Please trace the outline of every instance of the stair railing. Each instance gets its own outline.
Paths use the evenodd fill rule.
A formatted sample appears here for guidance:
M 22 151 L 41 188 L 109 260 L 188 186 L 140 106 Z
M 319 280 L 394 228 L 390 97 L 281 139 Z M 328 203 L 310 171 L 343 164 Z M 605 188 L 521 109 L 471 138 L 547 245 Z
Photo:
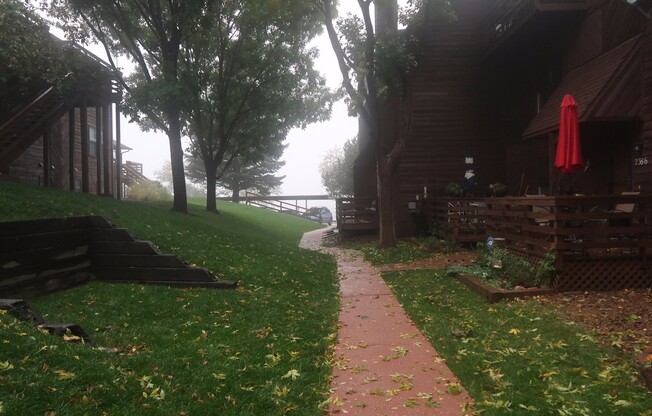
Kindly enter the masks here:
M 17 113 L 11 117 L 4 123 L 0 127 L 0 132 L 5 131 L 10 128 L 19 120 L 26 114 L 27 114 L 36 106 L 49 97 L 52 92 L 54 87 L 50 87 L 42 92 L 32 101 L 21 110 Z

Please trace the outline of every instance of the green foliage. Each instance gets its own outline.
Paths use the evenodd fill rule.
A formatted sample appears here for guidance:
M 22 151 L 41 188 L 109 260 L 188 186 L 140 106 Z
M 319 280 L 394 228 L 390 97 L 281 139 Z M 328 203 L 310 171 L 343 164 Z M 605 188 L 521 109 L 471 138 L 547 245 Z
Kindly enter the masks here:
M 307 0 L 285 0 L 282 7 L 270 7 L 271 2 L 240 0 L 207 2 L 201 26 L 183 42 L 181 55 L 183 80 L 190 101 L 183 108 L 187 121 L 184 128 L 192 144 L 190 148 L 191 157 L 203 161 L 210 205 L 214 194 L 215 180 L 241 182 L 243 177 L 235 172 L 231 178 L 227 177 L 234 164 L 254 169 L 271 162 L 277 166 L 284 147 L 282 143 L 290 129 L 327 119 L 330 115 L 334 95 L 325 86 L 325 81 L 313 65 L 316 51 L 307 45 L 320 29 L 316 13 Z M 269 188 L 266 181 L 257 180 L 259 186 Z M 232 189 L 249 185 L 231 183 Z M 259 179 L 268 173 L 258 173 Z
M 353 179 L 353 168 L 355 161 L 359 153 L 357 135 L 355 138 L 347 140 L 342 147 L 333 149 L 325 155 L 320 165 L 320 171 L 322 183 L 330 195 L 340 197 L 353 196 L 354 192 Z
M 456 182 L 451 182 L 449 183 L 448 183 L 445 189 L 445 193 L 447 196 L 454 197 L 460 197 L 462 194 L 462 188 L 460 184 Z
M 554 253 L 548 252 L 538 264 L 533 264 L 524 259 L 513 254 L 506 250 L 496 247 L 488 247 L 483 244 L 478 244 L 479 255 L 476 262 L 471 266 L 455 266 L 448 269 L 449 273 L 466 273 L 477 277 L 481 282 L 498 288 L 511 289 L 517 286 L 528 287 L 538 287 L 551 285 L 554 274 L 554 266 L 555 258 Z
M 17 0 L 0 0 L 0 82 L 5 83 L 14 76 L 14 83 L 17 79 L 26 84 L 32 81 L 40 82 L 58 78 L 63 76 L 63 64 L 60 59 L 55 59 L 57 52 L 45 21 L 39 17 L 29 5 Z
M 101 347 L 118 348 L 116 353 L 105 352 L 43 334 L 30 325 L 17 322 L 9 315 L 0 316 L 0 378 L 0 407 L 7 414 L 47 414 L 76 415 L 109 413 L 119 415 L 166 414 L 273 415 L 295 414 L 310 416 L 320 414 L 319 406 L 328 396 L 328 383 L 331 372 L 329 357 L 336 334 L 339 289 L 335 263 L 331 257 L 296 248 L 303 233 L 319 226 L 304 219 L 225 202 L 220 216 L 205 212 L 200 206 L 190 204 L 192 216 L 170 211 L 167 204 L 118 201 L 94 196 L 0 182 L 0 217 L 1 221 L 68 215 L 99 214 L 108 216 L 113 222 L 158 245 L 162 252 L 177 254 L 186 261 L 208 269 L 221 278 L 239 280 L 239 290 L 177 289 L 149 286 L 94 283 L 34 300 L 33 305 L 51 321 L 79 323 Z
M 141 201 L 168 201 L 172 199 L 171 195 L 168 191 L 160 182 L 150 181 L 142 181 L 134 184 L 128 188 L 126 199 Z
M 495 182 L 497 183 L 490 184 L 489 186 L 491 194 L 498 197 L 507 195 L 507 186 L 504 184 L 500 182 Z
M 236 156 L 228 170 L 216 181 L 218 187 L 231 191 L 235 201 L 242 191 L 250 191 L 262 195 L 270 195 L 271 192 L 282 185 L 285 176 L 275 176 L 274 174 L 285 165 L 284 161 L 279 160 L 282 156 L 283 150 L 287 147 L 281 143 L 279 145 L 275 151 L 266 152 L 259 161 L 246 163 Z M 206 185 L 206 170 L 201 160 L 186 153 L 186 172 L 189 179 L 197 184 Z
M 419 327 L 471 395 L 475 403 L 475 412 L 484 415 L 528 414 L 535 415 L 647 415 L 652 407 L 652 395 L 643 387 L 636 369 L 629 358 L 616 350 L 600 346 L 592 336 L 577 325 L 561 320 L 554 310 L 540 305 L 534 300 L 487 304 L 484 299 L 440 271 L 416 271 L 385 274 L 385 278 L 412 319 Z

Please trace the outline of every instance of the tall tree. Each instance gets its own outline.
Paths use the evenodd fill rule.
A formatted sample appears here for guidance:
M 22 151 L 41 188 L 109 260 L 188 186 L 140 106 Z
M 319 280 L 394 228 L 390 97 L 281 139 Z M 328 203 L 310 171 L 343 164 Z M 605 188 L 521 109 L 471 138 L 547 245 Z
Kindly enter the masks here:
M 181 137 L 182 120 L 181 115 L 183 103 L 189 98 L 181 81 L 179 68 L 180 50 L 183 44 L 200 27 L 208 0 L 49 0 L 49 12 L 60 21 L 71 38 L 85 43 L 89 40 L 96 40 L 104 46 L 110 65 L 120 73 L 114 56 L 127 55 L 134 64 L 134 71 L 129 76 L 120 78 L 122 86 L 126 92 L 123 105 L 126 111 L 145 130 L 151 129 L 164 131 L 168 137 L 173 177 L 174 198 L 172 210 L 187 212 L 187 206 Z
M 223 176 L 217 179 L 217 186 L 221 188 L 228 189 L 231 193 L 233 202 L 239 202 L 241 191 L 249 190 L 261 195 L 268 195 L 276 188 L 281 186 L 285 176 L 276 176 L 275 174 L 279 169 L 285 165 L 284 161 L 279 160 L 282 155 L 282 151 L 287 146 L 281 145 L 278 153 L 265 152 L 264 159 L 252 163 L 251 164 L 239 157 L 234 158 L 232 164 Z M 191 156 L 187 158 L 186 170 L 187 176 L 195 183 L 205 185 L 206 179 L 205 167 L 202 160 Z
M 332 96 L 325 86 L 325 82 L 312 65 L 317 52 L 306 45 L 320 30 L 319 19 L 309 0 L 263 1 L 257 0 L 214 0 L 209 6 L 197 31 L 182 46 L 182 57 L 187 91 L 191 92 L 192 98 L 186 107 L 188 122 L 186 128 L 192 143 L 191 154 L 203 161 L 207 188 L 207 211 L 216 211 L 215 186 L 238 157 L 245 166 L 253 166 L 266 160 L 265 152 L 269 144 L 281 143 L 290 129 L 327 118 L 330 114 Z
M 346 141 L 342 147 L 334 149 L 327 153 L 320 165 L 320 171 L 322 183 L 330 195 L 334 196 L 343 197 L 353 196 L 354 192 L 353 171 L 354 163 L 359 154 L 357 137 Z
M 333 50 L 337 58 L 343 81 L 342 86 L 347 95 L 350 110 L 359 116 L 364 123 L 375 153 L 379 212 L 379 242 L 381 246 L 391 246 L 396 244 L 393 207 L 392 208 L 395 173 L 408 140 L 411 126 L 411 101 L 408 72 L 417 64 L 409 46 L 417 37 L 398 33 L 398 20 L 400 15 L 403 24 L 412 25 L 414 34 L 426 8 L 444 15 L 450 15 L 450 5 L 448 0 L 407 0 L 407 7 L 399 11 L 397 0 L 357 0 L 361 17 L 350 15 L 346 18 L 336 19 L 336 3 L 332 0 L 312 0 L 321 12 Z M 375 9 L 375 22 L 371 15 L 372 4 Z

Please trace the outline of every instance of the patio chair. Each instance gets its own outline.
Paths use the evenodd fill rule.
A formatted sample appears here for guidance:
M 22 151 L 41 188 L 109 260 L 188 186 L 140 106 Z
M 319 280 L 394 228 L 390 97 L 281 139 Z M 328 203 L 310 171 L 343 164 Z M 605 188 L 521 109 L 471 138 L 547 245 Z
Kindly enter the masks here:
M 633 214 L 635 207 L 636 203 L 618 203 L 613 209 L 608 212 L 611 213 L 624 213 Z M 608 219 L 608 226 L 629 226 L 633 223 L 631 218 L 614 218 L 612 219 Z M 626 192 L 621 192 L 621 195 L 639 195 L 639 192 Z

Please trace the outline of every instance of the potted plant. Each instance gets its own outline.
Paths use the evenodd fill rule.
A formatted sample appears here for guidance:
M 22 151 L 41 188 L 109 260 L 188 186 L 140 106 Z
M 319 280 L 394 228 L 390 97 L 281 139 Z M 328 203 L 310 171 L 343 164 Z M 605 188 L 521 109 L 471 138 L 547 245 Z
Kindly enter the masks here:
M 461 197 L 462 195 L 462 188 L 460 184 L 455 182 L 451 182 L 446 186 L 445 191 L 446 196 L 453 197 Z
M 500 182 L 495 182 L 497 183 L 490 184 L 489 188 L 490 188 L 491 195 L 495 197 L 502 197 L 507 195 L 507 189 L 506 185 Z

